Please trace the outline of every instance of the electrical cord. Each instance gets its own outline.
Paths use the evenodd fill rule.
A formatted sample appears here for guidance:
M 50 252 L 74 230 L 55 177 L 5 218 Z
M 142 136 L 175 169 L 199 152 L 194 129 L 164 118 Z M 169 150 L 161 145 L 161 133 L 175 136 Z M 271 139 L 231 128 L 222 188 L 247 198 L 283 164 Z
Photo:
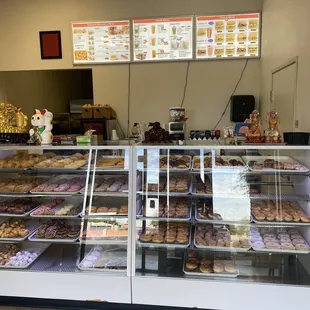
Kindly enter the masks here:
M 182 101 L 181 105 L 181 109 L 183 107 L 186 95 L 187 87 L 188 83 L 188 79 L 190 66 L 190 61 L 188 61 L 186 73 L 186 76 L 184 89 Z
M 116 122 L 117 120 L 117 124 L 124 138 L 126 138 L 126 136 L 124 132 L 118 119 L 117 117 Z
M 239 79 L 232 93 L 224 110 L 224 111 L 221 116 L 219 120 L 214 127 L 213 130 L 215 130 L 223 118 L 226 113 L 227 110 L 231 102 L 232 95 L 233 97 L 235 93 L 243 77 L 243 76 L 248 64 L 248 60 L 250 59 L 246 59 L 246 61 L 244 67 L 242 71 Z
M 130 111 L 131 95 L 131 65 L 129 62 L 128 67 L 128 98 L 127 115 L 127 137 L 129 137 L 130 118 Z M 124 136 L 126 137 L 125 134 Z

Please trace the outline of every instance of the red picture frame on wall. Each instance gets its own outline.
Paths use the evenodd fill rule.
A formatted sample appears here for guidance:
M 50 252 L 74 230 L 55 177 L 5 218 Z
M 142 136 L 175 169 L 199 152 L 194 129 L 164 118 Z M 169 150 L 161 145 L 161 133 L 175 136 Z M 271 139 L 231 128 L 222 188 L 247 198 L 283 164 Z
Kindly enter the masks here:
M 61 31 L 40 31 L 39 34 L 40 39 L 40 43 L 41 59 L 62 59 L 62 54 L 61 35 Z

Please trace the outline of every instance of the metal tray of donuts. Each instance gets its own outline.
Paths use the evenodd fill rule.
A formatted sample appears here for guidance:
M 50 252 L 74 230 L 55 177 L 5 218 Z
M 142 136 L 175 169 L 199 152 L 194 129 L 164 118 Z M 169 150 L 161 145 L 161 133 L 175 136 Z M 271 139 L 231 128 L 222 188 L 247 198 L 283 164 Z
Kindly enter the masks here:
M 206 246 L 198 245 L 195 240 L 197 227 L 195 227 L 195 233 L 194 237 L 193 242 L 194 247 L 200 249 L 205 249 L 210 250 L 216 252 L 233 252 L 231 253 L 238 252 L 243 253 L 248 252 L 251 248 L 250 241 L 249 243 L 249 247 L 247 248 L 239 248 L 229 247 L 211 246 Z
M 7 238 L 1 238 L 0 236 L 0 242 L 20 242 L 24 241 L 37 229 L 39 225 L 37 222 L 38 221 L 30 220 L 26 220 L 25 223 L 25 228 L 29 230 L 29 233 L 23 237 Z M 9 222 L 11 220 L 8 220 L 3 222 L 0 224 L 5 224 Z M 18 220 L 17 218 L 16 220 Z
M 193 257 L 189 257 L 189 253 L 185 253 L 184 259 L 183 270 L 184 274 L 188 276 L 197 277 L 205 277 L 228 278 L 235 278 L 239 276 L 239 270 L 234 259 L 230 258 L 225 255 L 219 255 L 219 253 L 198 253 Z M 188 263 L 192 263 L 191 268 L 194 268 L 191 270 L 186 267 Z M 209 264 L 201 265 L 202 260 L 206 263 L 211 263 Z M 199 268 L 204 267 L 205 267 L 205 270 Z M 195 251 L 193 249 L 192 253 Z
M 0 211 L 0 217 L 4 217 L 17 218 L 22 218 L 27 217 L 34 211 L 39 207 L 40 203 L 41 202 L 38 202 L 36 207 L 33 208 L 29 211 L 25 213 L 21 214 L 5 213 L 1 213 Z M 17 199 L 13 199 L 12 201 L 16 200 Z M 6 201 L 5 199 L 4 202 Z
M 250 171 L 257 172 L 277 172 L 294 173 L 299 173 L 303 174 L 309 172 L 309 169 L 297 161 L 290 157 L 284 156 L 243 156 L 242 158 L 243 160 L 246 164 Z M 278 169 L 268 168 L 263 166 L 263 169 L 255 169 L 248 164 L 252 161 L 256 161 L 264 165 L 264 161 L 269 159 L 270 160 L 274 160 L 281 163 L 286 163 L 294 165 L 297 165 L 301 167 L 304 167 L 304 170 L 296 170 L 282 169 Z
M 115 171 L 128 171 L 129 169 L 129 164 L 130 163 L 126 162 L 126 157 L 124 156 L 102 156 L 98 155 L 97 159 L 97 163 L 99 159 L 123 159 L 124 161 L 124 166 L 122 167 L 118 166 L 114 166 L 98 167 L 97 165 L 95 168 L 93 162 L 90 166 L 90 169 L 93 170 L 97 171 L 95 172 Z M 88 162 L 83 166 L 78 169 L 82 170 L 88 170 Z
M 210 158 L 213 156 L 204 156 L 202 159 L 201 156 L 194 156 L 192 160 L 192 171 L 196 172 L 200 172 L 202 170 L 205 172 L 222 172 L 226 173 L 233 172 L 244 172 L 248 171 L 248 168 L 244 162 L 244 160 L 239 156 L 215 156 L 221 158 L 226 161 L 235 160 L 239 161 L 244 165 L 242 166 L 216 166 L 212 168 L 201 168 L 203 167 L 198 168 L 194 168 L 194 165 L 197 160 L 202 161 L 204 164 L 204 159 L 206 158 Z
M 281 221 L 283 222 L 271 221 L 260 221 L 256 220 L 255 216 L 253 215 L 251 215 L 253 222 L 260 225 L 265 225 L 280 226 L 286 225 L 289 226 L 310 226 L 310 223 L 294 222 L 289 222 Z
M 161 165 L 160 160 L 166 157 L 169 158 L 169 156 L 167 155 L 162 155 L 159 157 L 160 159 L 159 161 L 157 156 L 155 163 L 156 165 L 153 167 L 145 167 L 144 162 L 141 163 L 140 161 L 138 164 L 138 170 L 141 171 L 155 171 L 164 172 L 168 171 L 173 172 L 181 172 L 188 171 L 191 169 L 192 165 L 192 157 L 188 155 L 172 155 L 175 157 L 181 159 L 182 157 L 186 157 L 188 161 L 187 162 L 187 167 L 183 168 L 179 167 L 161 167 Z
M 35 211 L 41 207 L 41 206 L 38 207 L 30 211 L 30 216 L 34 218 L 51 219 L 75 219 L 79 218 L 82 212 L 82 210 L 83 204 L 79 203 L 76 203 L 75 199 L 74 199 L 70 197 L 58 205 L 52 208 L 52 209 L 55 213 L 55 215 L 38 215 L 34 214 L 34 210 Z M 78 213 L 75 215 L 56 215 L 56 212 L 59 211 L 68 203 L 70 203 L 78 206 Z
M 76 191 L 70 192 L 65 191 L 61 192 L 42 192 L 38 192 L 31 190 L 30 193 L 34 195 L 41 195 L 60 196 L 70 196 L 81 193 L 80 192 L 83 187 L 80 187 L 82 188 Z M 76 175 L 61 175 L 50 179 L 51 182 L 63 179 L 71 179 L 79 177 Z M 80 178 L 84 177 L 86 180 L 86 176 L 81 175 Z M 50 181 L 45 181 L 48 182 Z
M 197 207 L 197 205 L 195 205 L 195 219 L 197 222 L 209 224 L 229 225 L 247 225 L 251 223 L 252 221 L 251 217 L 248 221 L 238 221 L 222 220 L 218 220 L 204 219 L 200 217 Z
M 0 269 L 28 269 L 45 251 L 50 245 L 51 244 L 37 244 L 21 243 L 21 246 L 20 251 L 36 252 L 37 253 L 37 257 L 32 260 L 25 265 L 20 265 L 16 264 L 12 265 L 0 265 Z M 0 247 L 0 252 L 2 249 L 5 245 L 4 244 Z
M 190 246 L 191 240 L 191 231 L 188 236 L 188 241 L 186 244 L 172 243 L 161 243 L 145 242 L 141 241 L 140 238 L 142 231 L 140 231 L 139 234 L 139 238 L 137 241 L 137 245 L 140 247 L 144 247 L 163 248 L 172 248 L 170 249 L 179 248 L 187 248 Z
M 79 235 L 77 237 L 71 238 L 68 237 L 64 238 L 49 238 L 51 239 L 45 238 L 37 238 L 36 236 L 37 230 L 41 227 L 39 226 L 28 238 L 29 241 L 35 242 L 54 243 L 73 243 L 79 240 L 80 236 L 80 232 Z M 65 223 L 70 227 L 73 226 L 81 226 L 76 224 L 79 223 L 74 219 L 70 219 L 66 220 L 59 220 Z M 50 220 L 44 221 L 44 223 L 48 223 L 52 221 L 59 221 L 55 219 L 54 220 Z
M 127 272 L 127 252 L 126 248 L 116 248 L 108 250 L 103 250 L 103 246 L 94 246 L 91 250 L 85 257 L 78 265 L 78 268 L 82 271 L 100 272 L 109 273 L 114 273 L 123 274 Z M 95 265 L 99 259 L 101 255 L 101 259 L 106 259 L 106 262 L 101 267 Z M 94 259 L 97 257 L 96 261 Z

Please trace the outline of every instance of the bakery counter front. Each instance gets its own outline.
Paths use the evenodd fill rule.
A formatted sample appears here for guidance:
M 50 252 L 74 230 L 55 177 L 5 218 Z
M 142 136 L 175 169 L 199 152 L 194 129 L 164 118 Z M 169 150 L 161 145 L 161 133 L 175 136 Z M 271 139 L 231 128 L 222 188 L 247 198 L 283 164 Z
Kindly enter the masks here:
M 0 146 L 0 271 L 2 279 L 0 286 L 1 296 L 10 296 L 78 300 L 92 300 L 125 303 L 131 303 L 130 284 L 131 245 L 128 239 L 131 214 L 131 195 L 129 191 L 131 184 L 130 154 L 131 150 L 129 146 L 99 146 L 95 147 L 85 146 Z M 122 291 L 121 295 L 112 288 L 116 286 Z
M 141 180 L 141 188 L 136 189 L 139 198 L 135 200 L 137 213 L 132 238 L 135 242 L 133 281 L 133 304 L 151 304 L 212 309 L 247 309 L 250 303 L 252 309 L 260 309 L 266 303 L 270 309 L 288 309 L 305 305 L 305 294 L 310 294 L 310 221 L 309 188 L 310 147 L 268 146 L 185 146 L 181 147 L 155 146 L 135 146 L 133 155 L 135 172 Z M 149 294 L 150 286 L 154 287 L 156 294 Z M 262 300 L 256 296 L 265 296 Z

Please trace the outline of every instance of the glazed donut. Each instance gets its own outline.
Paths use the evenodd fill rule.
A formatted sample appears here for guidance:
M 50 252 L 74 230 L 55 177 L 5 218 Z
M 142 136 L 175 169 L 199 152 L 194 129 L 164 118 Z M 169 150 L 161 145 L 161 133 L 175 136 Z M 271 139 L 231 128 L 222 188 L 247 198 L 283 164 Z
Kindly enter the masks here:
M 200 265 L 200 269 L 199 267 L 200 272 L 205 273 L 212 273 L 212 271 L 213 271 L 211 266 L 209 265 Z
M 196 268 L 197 270 L 198 264 L 196 262 L 192 261 L 188 261 L 186 264 L 185 268 L 186 266 L 186 270 L 187 269 L 191 271 L 195 270 Z

